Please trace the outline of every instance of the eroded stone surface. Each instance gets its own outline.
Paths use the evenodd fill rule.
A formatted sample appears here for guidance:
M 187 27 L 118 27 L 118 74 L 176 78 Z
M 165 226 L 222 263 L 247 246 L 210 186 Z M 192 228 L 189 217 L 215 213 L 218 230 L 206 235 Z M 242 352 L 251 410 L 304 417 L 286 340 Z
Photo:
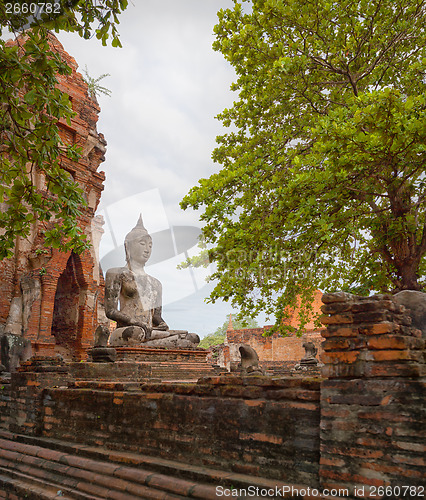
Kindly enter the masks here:
M 408 311 L 412 319 L 412 325 L 422 331 L 423 338 L 426 338 L 426 293 L 410 290 L 405 290 L 398 293 L 394 296 L 394 300 L 397 304 L 405 307 Z
M 247 345 L 241 345 L 239 349 L 241 357 L 241 370 L 242 374 L 253 375 L 255 374 L 262 375 L 263 371 L 259 365 L 259 358 L 255 350 L 251 347 Z
M 160 281 L 145 272 L 145 265 L 151 255 L 152 245 L 152 239 L 143 224 L 141 215 L 136 225 L 125 238 L 125 247 L 127 267 L 109 269 L 106 274 L 105 287 L 105 310 L 107 317 L 117 322 L 118 327 L 111 335 L 108 343 L 112 346 L 136 346 L 140 345 L 188 348 L 197 346 L 200 340 L 198 335 L 184 331 L 169 330 L 168 326 L 162 317 L 162 286 Z
M 306 342 L 302 344 L 305 349 L 305 355 L 302 359 L 300 363 L 302 365 L 314 365 L 318 364 L 318 360 L 316 357 L 318 350 L 313 342 Z

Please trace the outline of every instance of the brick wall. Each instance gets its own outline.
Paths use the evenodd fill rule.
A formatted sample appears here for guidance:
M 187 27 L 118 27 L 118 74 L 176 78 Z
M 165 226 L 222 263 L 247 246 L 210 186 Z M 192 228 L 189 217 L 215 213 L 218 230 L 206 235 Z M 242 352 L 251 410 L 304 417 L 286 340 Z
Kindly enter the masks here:
M 267 377 L 242 377 L 228 375 L 219 377 L 201 379 L 199 384 L 145 384 L 140 391 L 106 390 L 97 389 L 47 389 L 44 400 L 44 436 L 130 450 L 144 454 L 159 456 L 188 463 L 208 465 L 226 470 L 314 486 L 318 485 L 319 443 L 319 380 L 287 379 L 271 379 Z
M 8 429 L 10 423 L 11 401 L 11 379 L 8 373 L 6 376 L 4 373 L 0 377 L 0 428 L 4 429 Z
M 59 358 L 33 357 L 31 361 L 23 363 L 17 372 L 13 373 L 10 382 L 9 386 L 4 385 L 2 400 L 8 398 L 7 406 L 1 408 L 2 420 L 1 418 L 2 427 L 11 431 L 29 435 L 37 435 L 41 432 L 43 411 L 42 407 L 43 403 L 42 395 L 44 390 L 49 387 L 65 385 L 68 379 L 68 368 Z
M 375 488 L 388 488 L 387 498 L 413 498 L 413 494 L 397 496 L 397 488 L 421 486 L 426 476 L 425 455 L 424 403 L 425 385 L 424 341 L 404 309 L 389 296 L 361 297 L 339 293 L 324 295 L 324 323 L 328 326 L 324 332 L 323 379 L 299 376 L 278 378 L 266 377 L 243 377 L 232 374 L 200 379 L 199 383 L 140 383 L 146 374 L 128 369 L 131 363 L 113 363 L 106 378 L 98 364 L 84 363 L 64 364 L 56 358 L 36 358 L 24 364 L 10 379 L 4 377 L 0 394 L 1 422 L 3 427 L 19 432 L 127 450 L 274 479 L 331 489 L 350 489 L 349 498 L 385 498 Z
M 267 331 L 272 327 L 266 326 L 262 328 L 250 329 L 228 330 L 226 340 L 231 349 L 231 361 L 235 361 L 239 356 L 238 347 L 242 344 L 246 344 L 252 347 L 258 354 L 260 363 L 265 362 L 299 362 L 305 354 L 303 343 L 308 341 L 313 342 L 316 346 L 320 355 L 322 352 L 322 344 L 323 340 L 320 329 L 305 331 L 301 337 L 296 336 L 293 332 L 284 337 L 279 334 L 268 335 Z
M 321 448 L 320 475 L 322 485 L 326 487 L 349 487 L 354 498 L 363 497 L 359 492 L 374 493 L 374 488 L 387 486 L 390 498 L 399 498 L 394 493 L 396 487 L 421 485 L 426 477 L 425 458 L 424 396 L 425 392 L 424 351 L 425 342 L 421 337 L 421 332 L 410 326 L 411 319 L 402 307 L 397 305 L 390 296 L 359 297 L 341 293 L 324 295 L 324 321 L 328 328 L 324 333 L 323 375 L 328 378 L 321 383 Z
M 321 300 L 322 294 L 318 289 L 314 295 L 312 306 L 312 312 L 310 321 L 305 325 L 305 329 L 301 337 L 291 332 L 286 335 L 275 333 L 271 335 L 269 331 L 273 326 L 264 326 L 263 328 L 241 329 L 233 329 L 231 320 L 227 330 L 225 344 L 230 345 L 230 351 L 231 361 L 238 362 L 240 359 L 238 348 L 241 344 L 246 344 L 253 348 L 258 354 L 260 363 L 265 362 L 291 362 L 295 364 L 299 362 L 305 354 L 303 343 L 308 341 L 312 342 L 316 345 L 319 354 L 323 353 L 321 345 L 323 340 L 321 333 L 322 329 L 315 327 L 314 320 L 321 312 Z M 298 308 L 289 311 L 289 316 L 285 323 L 294 328 L 298 328 Z

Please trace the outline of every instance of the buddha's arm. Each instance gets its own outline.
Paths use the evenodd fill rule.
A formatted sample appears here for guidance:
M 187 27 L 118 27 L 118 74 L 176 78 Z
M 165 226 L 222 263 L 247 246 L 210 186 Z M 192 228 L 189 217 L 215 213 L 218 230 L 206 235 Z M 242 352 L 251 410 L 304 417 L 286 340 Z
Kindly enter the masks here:
M 169 329 L 168 325 L 165 322 L 162 317 L 162 307 L 160 306 L 156 307 L 153 311 L 153 318 L 152 316 L 153 327 L 158 330 L 163 330 L 165 331 Z
M 122 313 L 119 309 L 119 300 L 121 288 L 122 287 L 121 274 L 118 269 L 111 269 L 107 271 L 105 279 L 105 313 L 108 318 L 117 322 L 118 326 L 129 326 L 133 324 L 130 316 Z
M 166 331 L 170 329 L 162 317 L 162 286 L 160 281 L 156 280 L 157 284 L 156 295 L 157 293 L 156 302 L 157 306 L 152 311 L 152 322 L 154 329 L 159 330 Z

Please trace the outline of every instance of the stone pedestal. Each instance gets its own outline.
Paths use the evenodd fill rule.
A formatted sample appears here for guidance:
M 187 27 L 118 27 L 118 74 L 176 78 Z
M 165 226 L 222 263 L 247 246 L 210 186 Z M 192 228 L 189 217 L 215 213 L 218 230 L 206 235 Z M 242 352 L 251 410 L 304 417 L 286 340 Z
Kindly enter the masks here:
M 176 349 L 160 347 L 142 347 L 116 347 L 117 357 L 117 361 L 135 361 L 140 362 L 144 361 L 155 362 L 170 362 L 174 361 L 191 362 L 206 362 L 208 351 L 201 348 L 188 349 L 176 348 Z
M 103 362 L 93 363 L 71 363 L 71 372 L 76 380 L 84 380 L 140 382 L 159 381 L 195 382 L 201 377 L 212 376 L 216 373 L 207 359 L 208 351 L 200 348 L 188 349 L 170 349 L 159 347 L 115 347 L 116 359 L 114 363 Z
M 116 361 L 116 349 L 109 347 L 95 347 L 88 350 L 89 360 L 96 363 L 112 363 Z
M 197 381 L 200 377 L 205 376 L 213 375 L 214 371 L 210 363 L 207 362 L 207 357 L 208 351 L 200 348 L 188 349 L 170 349 L 159 347 L 116 347 L 117 361 L 140 363 L 144 365 L 150 373 L 151 378 L 163 381 Z

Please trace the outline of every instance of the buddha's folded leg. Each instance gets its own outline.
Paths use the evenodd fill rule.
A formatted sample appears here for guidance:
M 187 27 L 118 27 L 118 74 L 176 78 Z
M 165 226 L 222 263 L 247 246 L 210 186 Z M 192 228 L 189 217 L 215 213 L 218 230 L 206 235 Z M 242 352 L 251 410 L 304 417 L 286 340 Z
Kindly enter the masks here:
M 109 341 L 109 345 L 114 346 L 125 346 L 138 344 L 142 344 L 146 338 L 146 334 L 145 330 L 141 327 L 135 326 L 119 327 L 111 333 Z

